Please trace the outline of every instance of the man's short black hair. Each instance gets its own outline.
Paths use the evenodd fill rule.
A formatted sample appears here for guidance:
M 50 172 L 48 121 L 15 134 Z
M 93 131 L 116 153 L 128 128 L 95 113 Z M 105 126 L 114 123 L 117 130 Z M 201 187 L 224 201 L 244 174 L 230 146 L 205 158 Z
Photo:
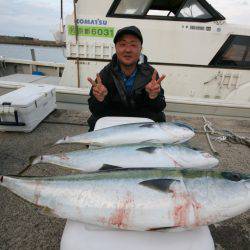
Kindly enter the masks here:
M 116 44 L 122 36 L 126 34 L 130 34 L 136 36 L 140 41 L 142 45 L 143 43 L 143 38 L 140 30 L 135 26 L 129 26 L 118 30 L 114 38 L 114 43 Z

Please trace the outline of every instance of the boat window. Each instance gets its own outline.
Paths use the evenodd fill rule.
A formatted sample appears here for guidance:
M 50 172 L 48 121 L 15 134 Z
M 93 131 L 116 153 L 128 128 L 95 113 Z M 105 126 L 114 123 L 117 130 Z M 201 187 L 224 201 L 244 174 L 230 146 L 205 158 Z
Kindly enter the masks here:
M 249 68 L 250 66 L 250 37 L 248 36 L 243 36 L 231 35 L 229 38 L 211 62 L 210 65 L 219 66 L 225 66 Z
M 115 12 L 115 14 L 121 14 L 138 15 L 143 15 L 147 9 L 148 9 L 151 4 L 152 0 L 122 0 L 118 6 Z
M 178 17 L 195 18 L 203 19 L 207 19 L 212 18 L 212 15 L 196 0 L 188 0 L 180 11 L 178 15 Z
M 154 19 L 179 20 L 180 21 L 201 21 L 224 20 L 224 17 L 218 13 L 215 9 L 204 0 L 115 0 L 112 5 L 107 15 L 107 16 L 118 17 L 138 18 L 143 19 L 143 18 Z

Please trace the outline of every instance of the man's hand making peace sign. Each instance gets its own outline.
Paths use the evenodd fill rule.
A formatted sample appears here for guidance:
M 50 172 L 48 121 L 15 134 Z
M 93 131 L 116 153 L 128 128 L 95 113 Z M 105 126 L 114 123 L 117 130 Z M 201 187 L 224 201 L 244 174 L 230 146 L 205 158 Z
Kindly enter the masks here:
M 97 74 L 97 77 L 95 82 L 92 78 L 88 77 L 87 79 L 92 85 L 93 90 L 93 94 L 95 97 L 99 102 L 103 102 L 105 98 L 108 93 L 108 92 L 107 88 L 103 85 L 101 78 L 99 74 Z
M 152 80 L 147 84 L 145 88 L 148 93 L 150 99 L 155 99 L 159 94 L 161 90 L 160 85 L 161 87 L 161 83 L 165 78 L 167 76 L 163 75 L 157 80 L 156 79 L 157 75 L 157 71 L 155 69 L 154 72 L 152 76 Z

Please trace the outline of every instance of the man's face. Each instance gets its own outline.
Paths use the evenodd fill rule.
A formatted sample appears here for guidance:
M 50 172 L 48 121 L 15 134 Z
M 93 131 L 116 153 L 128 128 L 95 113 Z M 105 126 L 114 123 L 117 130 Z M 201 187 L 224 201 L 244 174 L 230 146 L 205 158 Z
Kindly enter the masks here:
M 128 34 L 124 34 L 115 45 L 116 51 L 117 56 L 120 63 L 126 66 L 128 66 L 136 64 L 139 59 L 142 47 L 140 41 L 136 36 Z

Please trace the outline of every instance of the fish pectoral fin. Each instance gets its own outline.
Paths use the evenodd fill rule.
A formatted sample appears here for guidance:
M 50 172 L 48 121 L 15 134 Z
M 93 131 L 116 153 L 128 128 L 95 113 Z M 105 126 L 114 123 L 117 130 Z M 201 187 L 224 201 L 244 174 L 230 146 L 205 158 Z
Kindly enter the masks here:
M 180 180 L 172 179 L 151 179 L 153 180 L 148 180 L 140 182 L 139 184 L 155 190 L 168 193 L 172 193 L 173 192 L 170 188 L 171 184 L 175 182 L 180 182 Z
M 156 149 L 157 151 L 158 147 L 153 146 L 151 147 L 145 147 L 137 148 L 136 151 L 140 151 L 145 152 L 151 154 L 155 152 Z
M 104 171 L 113 170 L 122 169 L 122 167 L 116 166 L 115 165 L 103 164 L 103 166 L 98 170 L 100 171 Z
M 56 214 L 54 210 L 48 207 L 43 207 L 40 212 L 41 212 L 41 214 L 51 217 L 53 217 L 62 218 Z

